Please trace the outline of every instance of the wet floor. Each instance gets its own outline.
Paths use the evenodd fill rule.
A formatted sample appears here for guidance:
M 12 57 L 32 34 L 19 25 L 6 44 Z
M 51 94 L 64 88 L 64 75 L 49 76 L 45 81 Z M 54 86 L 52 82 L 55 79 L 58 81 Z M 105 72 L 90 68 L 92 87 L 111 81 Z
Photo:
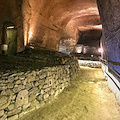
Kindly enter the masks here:
M 19 119 L 20 120 L 120 120 L 120 107 L 117 103 L 113 93 L 109 90 L 107 83 L 107 81 L 105 81 L 103 73 L 101 69 L 95 68 L 81 67 L 79 78 L 78 78 L 75 80 L 73 80 L 71 86 L 65 89 L 56 99 L 53 103 L 47 105 L 43 108 L 37 110 Z

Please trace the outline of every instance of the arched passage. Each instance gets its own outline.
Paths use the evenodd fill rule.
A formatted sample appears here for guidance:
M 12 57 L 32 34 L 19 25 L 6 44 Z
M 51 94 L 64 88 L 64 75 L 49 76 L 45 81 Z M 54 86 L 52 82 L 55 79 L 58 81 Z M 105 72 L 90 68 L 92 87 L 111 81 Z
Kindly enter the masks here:
M 15 55 L 17 52 L 17 30 L 12 22 L 5 22 L 3 26 L 3 31 L 2 46 L 2 52 L 7 54 L 10 55 Z
M 78 29 L 80 29 L 85 26 L 89 27 L 87 26 L 91 25 L 94 26 L 99 25 L 102 23 L 104 39 L 103 38 L 103 37 L 101 38 L 104 44 L 103 46 L 105 51 L 107 55 L 103 55 L 101 56 L 106 56 L 107 61 L 110 66 L 108 70 L 112 70 L 117 79 L 117 83 L 120 77 L 119 75 L 120 71 L 120 51 L 119 42 L 120 44 L 119 35 L 120 17 L 119 13 L 120 9 L 119 4 L 120 4 L 120 0 L 113 1 L 113 0 L 104 1 L 104 0 L 73 0 L 63 0 L 59 1 L 57 0 L 49 1 L 45 0 L 40 2 L 39 0 L 35 0 L 33 3 L 33 0 L 25 0 L 23 3 L 24 28 L 25 36 L 25 40 L 26 44 L 30 44 L 36 48 L 43 47 L 48 48 L 54 50 L 59 50 L 59 44 L 65 44 L 65 48 L 67 45 L 71 49 L 67 51 L 70 52 L 73 47 L 77 42 L 78 33 Z M 99 7 L 99 11 L 98 13 L 98 9 Z M 99 14 L 100 12 L 100 16 L 99 18 Z M 77 33 L 77 38 L 76 36 Z
M 24 48 L 23 39 L 25 46 L 29 46 L 34 49 L 38 52 L 36 48 L 44 47 L 46 49 L 50 49 L 55 50 L 54 55 L 56 55 L 59 48 L 60 43 L 64 44 L 69 48 L 68 52 L 71 52 L 76 44 L 80 42 L 80 44 L 85 45 L 92 45 L 92 43 L 96 43 L 95 41 L 100 38 L 102 30 L 102 34 L 101 41 L 101 45 L 104 49 L 104 54 L 102 54 L 103 69 L 106 77 L 108 81 L 110 87 L 114 92 L 119 103 L 120 103 L 120 44 L 119 46 L 120 40 L 120 17 L 119 13 L 120 9 L 119 4 L 120 4 L 120 0 L 106 0 L 108 1 L 100 0 L 92 0 L 18 0 L 0 0 L 1 19 L 0 20 L 0 43 L 2 43 L 1 34 L 2 29 L 4 21 L 13 21 L 14 25 L 10 23 L 9 25 L 4 25 L 6 26 L 4 32 L 3 38 L 3 43 L 7 44 L 8 47 L 12 48 L 16 46 L 10 47 L 10 43 L 7 39 L 11 38 L 11 30 L 14 29 L 10 27 L 16 26 L 18 35 L 17 40 L 18 52 L 21 52 Z M 41 87 L 36 79 L 39 79 L 39 76 L 44 78 L 44 74 L 43 77 L 40 71 L 39 73 L 36 68 L 37 74 L 36 76 L 34 70 L 32 73 L 32 77 L 28 78 L 27 76 L 18 77 L 20 75 L 22 75 L 25 73 L 15 74 L 15 75 L 19 75 L 14 77 L 14 71 L 13 73 L 4 74 L 2 77 L 0 76 L 5 83 L 3 89 L 7 87 L 11 89 L 15 84 L 14 94 L 17 98 L 18 90 L 16 94 L 17 87 L 21 84 L 27 86 L 27 90 L 29 89 L 31 94 L 29 96 L 31 97 L 30 103 L 34 99 L 33 106 L 37 108 L 41 106 L 37 105 L 41 102 L 41 99 L 49 97 L 49 93 L 51 94 L 50 90 L 47 95 L 43 87 L 43 91 L 41 91 Z M 35 55 L 31 56 L 32 52 L 34 53 L 34 50 L 25 49 L 29 53 L 28 57 L 31 58 L 27 60 L 29 68 L 35 68 L 30 66 L 37 64 L 36 66 L 39 67 L 38 62 L 42 64 L 44 61 L 49 60 L 48 56 L 53 54 L 49 51 L 46 52 L 49 54 L 47 57 L 39 57 Z M 11 113 L 9 107 L 9 101 L 7 104 L 8 95 L 0 90 L 0 94 L 3 94 L 3 98 L 1 99 L 3 106 L 2 116 L 4 117 L 4 113 L 8 115 L 8 117 L 18 117 L 18 114 L 21 116 L 21 113 L 16 113 L 17 115 Z M 61 67 L 62 71 L 64 68 L 66 61 L 64 58 L 56 58 L 49 61 L 59 62 L 63 63 Z M 6 76 L 11 76 L 10 80 L 18 80 L 12 85 L 6 85 L 6 81 Z M 64 73 L 70 73 L 69 68 L 77 68 L 78 64 L 74 63 L 75 67 L 72 64 Z M 47 80 L 49 85 L 46 90 L 49 90 L 48 87 L 50 87 L 52 83 L 50 80 L 50 73 L 46 73 L 49 77 Z M 30 112 L 29 105 L 28 104 L 20 107 L 20 111 L 27 107 Z M 45 92 L 44 96 L 37 98 L 35 98 L 37 95 L 41 95 L 40 92 Z M 95 27 L 101 25 L 102 23 L 103 29 L 99 30 Z M 17 68 L 21 68 L 20 63 L 18 67 L 17 62 L 13 62 L 16 66 L 13 66 Z M 83 107 L 83 111 L 88 112 L 86 105 Z M 24 52 L 19 54 L 25 59 Z M 25 82 L 34 82 L 30 86 Z M 37 92 L 39 93 L 34 96 L 31 92 Z M 15 103 L 15 96 L 13 101 L 10 100 L 11 104 Z M 20 85 L 20 90 L 26 89 Z M 55 80 L 58 80 L 57 77 L 53 76 Z M 24 75 L 29 75 L 29 70 L 28 72 Z M 44 80 L 46 83 L 46 75 Z M 59 87 L 59 83 L 55 82 Z M 37 90 L 33 88 L 37 86 Z M 3 103 L 2 99 L 6 99 Z M 57 70 L 57 73 L 62 73 Z M 47 85 L 45 84 L 42 86 L 44 87 Z M 11 51 L 10 54 L 14 54 Z M 47 70 L 51 72 L 51 69 Z M 97 11 L 99 7 L 99 12 Z M 24 39 L 22 38 L 24 34 Z M 27 67 L 22 64 L 22 66 Z M 3 108 L 5 104 L 5 109 Z M 90 82 L 90 84 L 94 82 Z M 9 50 L 12 51 L 13 49 Z M 61 75 L 58 76 L 61 77 Z

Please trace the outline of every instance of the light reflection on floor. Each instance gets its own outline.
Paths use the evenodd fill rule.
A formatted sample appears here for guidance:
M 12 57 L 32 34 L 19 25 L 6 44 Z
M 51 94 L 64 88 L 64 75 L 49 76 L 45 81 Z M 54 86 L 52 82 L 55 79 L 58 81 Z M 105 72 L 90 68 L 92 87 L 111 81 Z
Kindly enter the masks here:
M 65 89 L 62 94 L 60 94 L 54 102 L 54 103 L 46 105 L 45 107 L 35 111 L 30 114 L 27 115 L 20 119 L 18 120 L 120 120 L 120 107 L 117 103 L 113 93 L 109 90 L 107 83 L 108 82 L 104 79 L 104 75 L 101 69 L 99 68 L 93 68 L 85 67 L 81 67 L 80 73 L 78 78 L 76 80 L 72 80 L 72 82 L 71 86 Z

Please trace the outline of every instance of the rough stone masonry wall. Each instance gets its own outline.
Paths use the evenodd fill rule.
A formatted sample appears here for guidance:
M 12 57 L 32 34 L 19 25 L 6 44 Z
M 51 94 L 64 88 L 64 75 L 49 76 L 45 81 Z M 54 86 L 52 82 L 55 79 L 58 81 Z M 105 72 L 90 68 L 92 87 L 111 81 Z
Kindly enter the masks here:
M 51 67 L 47 67 L 41 70 L 32 71 L 11 73 L 12 72 L 6 72 L 8 73 L 1 72 L 0 77 L 0 120 L 14 120 L 20 117 L 21 117 L 27 113 L 39 108 L 43 106 L 44 106 L 44 104 L 52 101 L 58 94 L 62 92 L 62 90 L 70 84 L 70 79 L 75 77 L 76 74 L 78 70 L 78 64 L 72 63 L 70 64 L 72 65 L 66 65 Z

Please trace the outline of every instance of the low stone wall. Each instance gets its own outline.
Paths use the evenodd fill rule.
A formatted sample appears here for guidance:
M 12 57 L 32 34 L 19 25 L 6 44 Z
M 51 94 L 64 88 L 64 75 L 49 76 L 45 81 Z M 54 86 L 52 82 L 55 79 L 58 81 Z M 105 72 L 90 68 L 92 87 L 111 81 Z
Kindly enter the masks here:
M 71 65 L 66 65 L 51 67 L 47 67 L 41 70 L 30 71 L 24 72 L 16 72 L 10 73 L 12 72 L 5 72 L 7 73 L 1 72 L 0 75 L 0 120 L 14 120 L 24 115 L 29 112 L 44 106 L 44 104 L 52 101 L 58 94 L 62 92 L 62 90 L 70 84 L 70 79 L 74 77 L 78 70 L 78 64 L 76 63 L 71 63 Z
M 84 60 L 78 60 L 80 66 L 85 66 L 93 68 L 101 68 L 101 62 L 100 61 L 96 61 Z

